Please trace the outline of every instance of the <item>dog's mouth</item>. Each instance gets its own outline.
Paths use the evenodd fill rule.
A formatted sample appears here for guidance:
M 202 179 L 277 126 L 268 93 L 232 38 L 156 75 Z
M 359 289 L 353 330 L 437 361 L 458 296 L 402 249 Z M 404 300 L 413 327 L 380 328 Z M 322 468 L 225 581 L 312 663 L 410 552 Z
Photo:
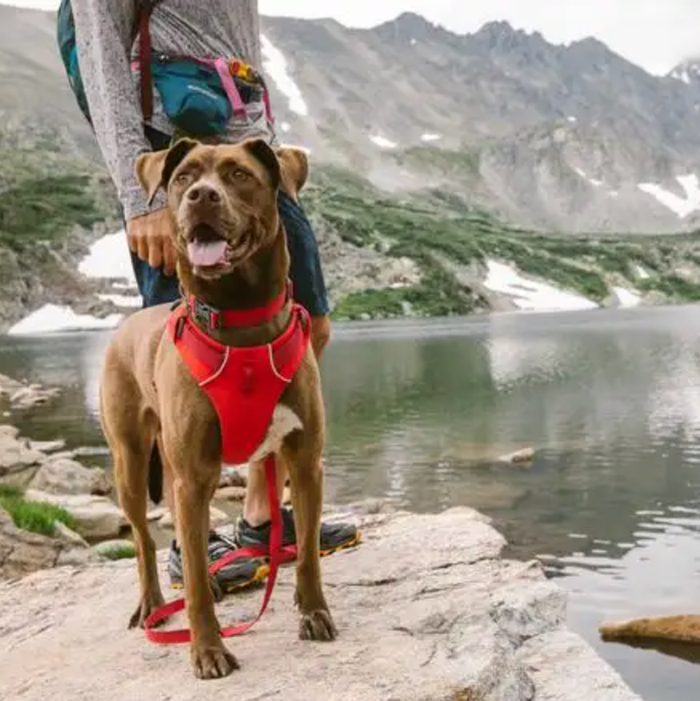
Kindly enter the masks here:
M 188 236 L 187 251 L 190 262 L 196 267 L 209 268 L 217 266 L 225 263 L 228 246 L 227 240 L 214 228 L 206 224 L 199 224 L 194 227 Z
M 239 237 L 234 246 L 227 238 L 211 225 L 202 223 L 195 226 L 188 235 L 187 254 L 190 261 L 197 271 L 204 274 L 221 273 L 230 268 L 244 258 L 248 247 L 246 235 Z

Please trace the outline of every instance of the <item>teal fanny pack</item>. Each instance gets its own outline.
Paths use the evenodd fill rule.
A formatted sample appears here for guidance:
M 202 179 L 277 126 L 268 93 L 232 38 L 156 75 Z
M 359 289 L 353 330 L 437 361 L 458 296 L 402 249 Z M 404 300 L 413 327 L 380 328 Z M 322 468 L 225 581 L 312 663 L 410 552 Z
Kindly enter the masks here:
M 165 114 L 179 132 L 195 136 L 212 136 L 225 132 L 230 121 L 248 124 L 246 104 L 264 101 L 264 85 L 242 80 L 232 73 L 231 66 L 236 69 L 241 63 L 224 59 L 203 59 L 168 57 L 160 55 L 151 62 L 152 79 L 161 99 Z
M 193 61 L 171 61 L 155 60 L 151 65 L 153 81 L 160 97 L 165 114 L 178 131 L 192 135 L 212 136 L 224 132 L 233 115 L 233 108 L 216 70 Z

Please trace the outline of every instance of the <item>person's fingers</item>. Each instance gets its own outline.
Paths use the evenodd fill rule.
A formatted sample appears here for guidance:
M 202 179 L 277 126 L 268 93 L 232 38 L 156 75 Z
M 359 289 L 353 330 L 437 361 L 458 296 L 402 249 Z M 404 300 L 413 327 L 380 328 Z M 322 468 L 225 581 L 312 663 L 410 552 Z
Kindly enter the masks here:
M 143 261 L 147 262 L 149 257 L 149 243 L 148 238 L 141 230 L 136 236 L 136 240 L 137 254 L 139 258 Z
M 158 269 L 163 263 L 163 237 L 157 234 L 152 234 L 148 239 L 148 263 L 151 268 Z
M 176 258 L 174 245 L 170 237 L 164 237 L 163 254 L 165 274 L 169 276 L 174 274 L 176 266 Z

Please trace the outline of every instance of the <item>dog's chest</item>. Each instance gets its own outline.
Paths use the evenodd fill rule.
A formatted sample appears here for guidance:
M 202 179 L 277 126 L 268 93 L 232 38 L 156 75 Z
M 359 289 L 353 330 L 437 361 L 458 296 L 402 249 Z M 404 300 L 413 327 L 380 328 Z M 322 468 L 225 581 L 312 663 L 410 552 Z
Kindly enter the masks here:
M 207 396 L 216 412 L 221 428 L 223 461 L 230 464 L 239 464 L 263 458 L 271 452 L 278 452 L 285 436 L 302 427 L 299 418 L 287 407 L 279 404 L 280 397 L 291 382 L 307 351 L 310 338 L 310 325 L 305 314 L 295 309 L 289 328 L 277 339 L 268 345 L 250 348 L 233 348 L 222 345 L 207 336 L 190 321 L 184 309 L 174 311 L 168 325 L 170 336 L 193 377 Z

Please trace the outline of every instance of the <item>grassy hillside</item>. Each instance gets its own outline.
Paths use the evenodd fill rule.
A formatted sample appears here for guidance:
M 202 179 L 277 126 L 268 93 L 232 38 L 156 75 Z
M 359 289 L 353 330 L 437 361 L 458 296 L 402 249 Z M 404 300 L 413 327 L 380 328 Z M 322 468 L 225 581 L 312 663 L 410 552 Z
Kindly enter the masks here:
M 87 244 L 94 236 L 91 232 L 94 226 L 107 221 L 116 222 L 117 205 L 111 184 L 103 170 L 95 163 L 78 155 L 62 141 L 60 135 L 49 130 L 13 132 L 0 131 L 0 331 L 28 312 L 48 302 L 78 304 L 91 297 L 91 286 L 77 272 L 77 261 L 87 253 Z
M 515 265 L 522 273 L 539 278 L 605 305 L 610 300 L 612 286 L 634 289 L 647 297 L 648 303 L 700 301 L 700 234 L 650 237 L 615 235 L 596 236 L 546 235 L 506 226 L 485 212 L 471 208 L 457 197 L 430 190 L 409 202 L 392 198 L 372 188 L 360 178 L 336 169 L 322 169 L 316 172 L 314 186 L 307 191 L 305 202 L 312 217 L 330 227 L 345 241 L 359 248 L 371 247 L 391 257 L 408 257 L 417 261 L 424 274 L 419 285 L 397 289 L 377 289 L 349 294 L 340 301 L 335 311 L 337 318 L 401 316 L 409 305 L 412 313 L 425 316 L 463 314 L 483 309 L 488 305 L 471 286 L 459 282 L 459 269 L 483 276 L 487 259 L 501 260 Z
M 318 232 L 330 232 L 345 244 L 342 258 L 332 261 L 344 272 L 353 268 L 353 260 L 370 251 L 378 260 L 411 259 L 420 273 L 412 283 L 384 287 L 380 281 L 348 279 L 353 273 L 339 277 L 332 292 L 336 300 L 334 316 L 340 319 L 461 315 L 489 310 L 492 300 L 483 287 L 487 260 L 507 261 L 525 274 L 580 294 L 603 305 L 611 303 L 613 286 L 636 290 L 648 303 L 700 301 L 700 237 L 692 234 L 650 237 L 615 235 L 595 236 L 547 235 L 507 226 L 485 211 L 471 206 L 461 197 L 432 188 L 404 200 L 375 189 L 366 180 L 344 169 L 316 166 L 303 199 Z M 116 226 L 117 203 L 111 183 L 100 165 L 68 148 L 57 133 L 43 131 L 20 134 L 0 134 L 0 296 L 0 326 L 9 324 L 31 309 L 51 300 L 74 304 L 93 296 L 90 287 L 76 272 L 78 259 L 85 254 L 92 227 L 109 219 Z M 454 167 L 469 167 L 469 157 Z

